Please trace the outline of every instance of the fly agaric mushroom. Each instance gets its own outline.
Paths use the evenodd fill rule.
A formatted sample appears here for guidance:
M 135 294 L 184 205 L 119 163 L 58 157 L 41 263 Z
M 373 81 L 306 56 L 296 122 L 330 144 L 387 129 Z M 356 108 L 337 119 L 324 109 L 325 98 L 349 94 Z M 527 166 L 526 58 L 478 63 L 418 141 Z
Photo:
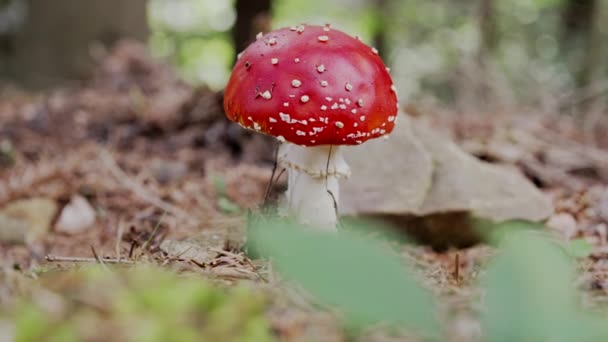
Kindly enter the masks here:
M 301 25 L 276 30 L 259 36 L 238 58 L 225 91 L 224 108 L 228 118 L 246 128 L 276 137 L 281 143 L 279 150 L 279 164 L 288 170 L 287 208 L 300 222 L 327 229 L 336 230 L 339 178 L 349 176 L 350 170 L 341 153 L 340 145 L 358 145 L 368 140 L 389 134 L 393 130 L 398 108 L 397 94 L 387 68 L 378 55 L 377 50 L 366 45 L 358 39 L 326 26 Z

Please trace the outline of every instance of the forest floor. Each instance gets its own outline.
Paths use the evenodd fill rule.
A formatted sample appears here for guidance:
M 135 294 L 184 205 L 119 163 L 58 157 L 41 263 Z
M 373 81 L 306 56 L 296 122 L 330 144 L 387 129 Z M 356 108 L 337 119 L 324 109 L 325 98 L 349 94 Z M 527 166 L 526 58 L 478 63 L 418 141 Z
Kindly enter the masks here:
M 180 81 L 171 68 L 150 58 L 144 49 L 138 45 L 124 44 L 104 60 L 92 80 L 81 85 L 34 94 L 6 88 L 0 101 L 0 227 L 0 264 L 3 268 L 0 284 L 0 305 L 9 306 L 16 294 L 23 291 L 14 276 L 39 277 L 47 271 L 72 269 L 77 265 L 100 263 L 113 264 L 153 263 L 203 276 L 225 285 L 246 282 L 269 291 L 277 291 L 266 314 L 275 333 L 285 340 L 341 341 L 346 336 L 335 315 L 320 309 L 301 295 L 280 287 L 265 264 L 248 258 L 242 251 L 245 214 L 263 201 L 272 169 L 274 144 L 270 139 L 244 131 L 226 120 L 221 108 L 221 95 L 204 88 L 194 88 Z M 485 115 L 436 113 L 425 118 L 436 128 L 482 159 L 519 168 L 553 200 L 556 212 L 548 221 L 549 228 L 560 240 L 585 239 L 592 248 L 579 262 L 580 276 L 576 285 L 585 290 L 587 306 L 606 302 L 608 291 L 608 161 L 607 141 L 589 142 L 589 130 L 579 129 L 581 124 L 567 116 Z M 427 246 L 407 245 L 404 254 L 415 263 L 427 286 L 442 298 L 447 314 L 446 329 L 454 342 L 480 339 L 480 328 L 477 318 L 479 291 L 474 287 L 481 267 L 492 254 L 492 247 L 481 244 L 467 249 L 452 249 L 439 254 Z M 503 137 L 496 133 L 504 124 L 519 128 L 531 138 L 517 144 L 506 145 Z M 197 238 L 214 253 L 194 252 L 179 245 L 179 240 Z M 379 331 L 365 333 L 364 340 L 389 341 L 391 337 Z M 2 215 L 24 218 L 31 225 L 23 226 L 11 220 L 4 222 Z M 591 134 L 600 138 L 608 136 L 605 131 Z M 171 253 L 174 248 L 183 248 L 181 253 Z

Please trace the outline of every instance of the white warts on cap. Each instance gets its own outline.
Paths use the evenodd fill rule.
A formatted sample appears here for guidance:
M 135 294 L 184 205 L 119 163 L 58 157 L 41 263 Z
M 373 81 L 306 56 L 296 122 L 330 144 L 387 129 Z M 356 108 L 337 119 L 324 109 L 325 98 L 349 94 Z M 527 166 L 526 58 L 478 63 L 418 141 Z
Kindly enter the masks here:
M 360 99 L 357 101 L 357 105 L 360 107 L 362 107 L 364 103 L 363 100 L 364 99 Z
M 345 89 L 348 91 L 350 91 L 354 88 L 353 87 L 350 83 L 346 83 L 345 85 Z
M 299 33 L 303 33 L 305 29 L 305 26 L 303 25 L 299 25 L 296 29 L 297 32 Z
M 365 116 L 361 116 L 360 119 L 361 121 L 365 121 Z
M 274 118 L 270 117 L 269 120 L 270 123 L 275 123 L 278 121 Z
M 328 86 L 328 82 L 324 80 L 320 81 L 321 88 L 322 87 L 326 87 Z
M 374 54 L 378 54 L 380 52 L 374 47 L 372 47 L 372 51 Z
M 294 79 L 291 83 L 293 87 L 297 88 L 301 86 L 302 84 L 302 82 L 300 80 Z
M 326 35 L 323 35 L 318 37 L 318 41 L 323 42 L 327 42 L 329 39 L 330 38 Z
M 300 59 L 299 58 L 295 58 L 294 61 L 295 63 L 299 63 L 300 61 Z
M 278 58 L 271 58 L 271 64 L 276 65 L 278 64 L 279 60 Z
M 300 99 L 302 103 L 307 103 L 310 99 L 311 98 L 307 95 L 303 95 Z
M 323 111 L 327 110 L 327 106 L 325 105 L 323 105 L 319 108 Z
M 256 36 L 257 41 L 258 40 L 262 38 L 263 36 L 263 32 L 259 32 Z
M 285 107 L 289 107 L 289 102 L 284 102 L 283 105 Z
M 341 122 L 339 121 L 338 120 L 335 124 L 337 128 L 343 128 L 344 126 L 345 125 Z
M 282 136 L 277 136 L 277 140 L 282 143 L 283 143 L 287 140 Z
M 271 95 L 270 91 L 266 90 L 266 91 L 261 94 L 261 95 L 264 99 L 269 100 L 272 98 L 272 93 Z
M 395 120 L 395 116 L 389 116 L 388 118 L 388 122 L 393 122 Z
M 274 38 L 270 38 L 268 41 L 268 44 L 271 45 L 271 46 L 276 44 L 277 42 L 278 41 Z
M 317 71 L 320 73 L 322 73 L 326 71 L 326 69 L 324 65 L 322 64 L 318 66 L 317 67 Z

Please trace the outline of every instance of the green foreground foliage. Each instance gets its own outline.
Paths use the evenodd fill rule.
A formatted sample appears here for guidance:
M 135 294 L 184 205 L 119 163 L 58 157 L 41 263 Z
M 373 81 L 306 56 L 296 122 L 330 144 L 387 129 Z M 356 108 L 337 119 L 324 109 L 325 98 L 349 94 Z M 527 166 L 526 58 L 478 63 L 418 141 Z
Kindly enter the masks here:
M 16 341 L 74 341 L 99 339 L 129 341 L 271 341 L 275 339 L 265 313 L 270 304 L 267 295 L 243 285 L 227 289 L 215 285 L 197 276 L 177 274 L 167 270 L 146 265 L 126 268 L 88 267 L 70 271 L 47 271 L 41 274 L 39 283 L 6 317 L 15 325 Z M 374 241 L 360 233 L 349 231 L 333 234 L 312 231 L 284 221 L 255 219 L 249 230 L 249 252 L 269 258 L 285 280 L 314 296 L 322 308 L 335 309 L 350 334 L 355 335 L 365 329 L 378 324 L 434 341 L 447 339 L 441 322 L 450 319 L 439 313 L 440 300 L 421 284 L 412 266 L 404 262 L 404 258 L 385 241 Z M 485 341 L 599 341 L 608 339 L 608 331 L 605 312 L 592 312 L 581 308 L 579 294 L 574 288 L 574 258 L 581 254 L 580 245 L 560 247 L 542 234 L 537 225 L 514 222 L 500 225 L 500 233 L 496 239 L 497 253 L 482 273 L 479 284 L 483 293 L 479 315 Z
M 332 235 L 287 226 L 283 222 L 261 222 L 251 230 L 251 239 L 256 249 L 269 256 L 283 275 L 307 290 L 325 303 L 338 306 L 344 313 L 348 325 L 360 327 L 380 322 L 410 328 L 433 341 L 441 337 L 434 300 L 430 293 L 420 285 L 408 265 L 404 264 L 402 258 L 387 247 L 350 233 Z M 596 341 L 608 339 L 608 329 L 605 323 L 606 316 L 583 311 L 578 305 L 579 295 L 573 287 L 574 272 L 571 247 L 562 248 L 543 236 L 537 224 L 516 221 L 498 225 L 495 240 L 498 245 L 498 254 L 485 271 L 480 284 L 485 293 L 481 318 L 485 341 Z
M 41 341 L 75 341 L 92 340 L 137 341 L 237 341 L 262 342 L 274 340 L 268 322 L 264 317 L 265 297 L 243 286 L 226 290 L 215 286 L 199 277 L 181 276 L 169 271 L 149 266 L 138 266 L 121 270 L 111 270 L 101 267 L 91 267 L 80 270 L 44 275 L 44 283 L 49 286 L 43 290 L 35 291 L 31 299 L 19 306 L 15 314 L 16 342 Z

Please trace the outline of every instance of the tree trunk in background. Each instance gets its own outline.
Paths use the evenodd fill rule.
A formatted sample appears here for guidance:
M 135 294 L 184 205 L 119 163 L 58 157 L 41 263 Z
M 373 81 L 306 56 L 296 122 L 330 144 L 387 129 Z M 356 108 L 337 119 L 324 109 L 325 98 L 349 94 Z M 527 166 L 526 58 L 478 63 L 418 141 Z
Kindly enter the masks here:
M 578 54 L 574 53 L 575 59 L 569 62 L 576 78 L 577 83 L 579 87 L 585 87 L 589 85 L 591 72 L 589 63 L 593 60 L 601 48 L 601 44 L 593 44 L 594 26 L 596 15 L 599 12 L 600 4 L 597 0 L 567 0 L 562 13 L 562 32 L 561 43 L 563 51 L 580 51 L 584 53 Z
M 606 5 L 597 3 L 591 17 L 590 24 L 588 42 L 586 52 L 582 63 L 583 63 L 579 78 L 582 86 L 588 86 L 605 77 L 603 73 L 602 62 L 606 60 L 606 56 L 601 56 L 606 53 L 606 46 L 601 42 L 606 42 L 607 37 L 604 30 L 607 27 L 606 22 L 608 18 L 606 14 Z
M 91 44 L 100 43 L 108 47 L 121 38 L 127 37 L 145 41 L 148 35 L 147 12 L 147 0 L 27 0 L 27 14 L 23 25 L 12 38 L 13 51 L 9 59 L 10 66 L 9 75 L 28 86 L 41 87 L 52 86 L 62 81 L 85 78 L 89 75 L 94 64 L 91 52 Z
M 232 31 L 232 37 L 235 50 L 238 54 L 242 51 L 255 39 L 255 35 L 259 32 L 268 32 L 271 28 L 271 16 L 272 0 L 236 0 L 236 7 L 237 19 Z
M 490 53 L 494 51 L 498 43 L 497 22 L 495 6 L 494 0 L 480 0 L 479 9 L 479 27 L 481 39 L 479 55 L 480 53 L 480 58 L 484 58 Z
M 377 48 L 381 57 L 387 62 L 386 58 L 388 57 L 389 53 L 387 45 L 387 32 L 389 24 L 388 21 L 389 20 L 391 11 L 390 0 L 373 0 L 373 4 L 375 8 L 376 14 L 376 21 L 375 30 L 373 38 L 373 46 Z

